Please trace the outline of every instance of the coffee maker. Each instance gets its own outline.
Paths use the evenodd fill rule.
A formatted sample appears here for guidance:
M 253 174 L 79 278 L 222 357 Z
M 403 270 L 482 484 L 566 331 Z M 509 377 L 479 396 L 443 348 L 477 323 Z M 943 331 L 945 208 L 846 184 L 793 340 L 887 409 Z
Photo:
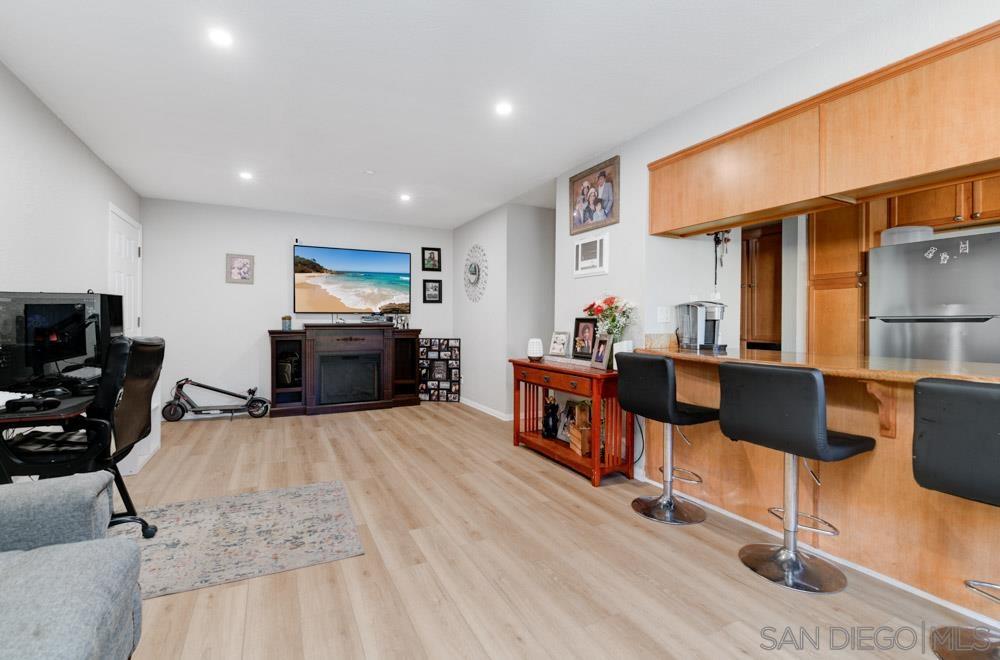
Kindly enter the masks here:
M 719 344 L 721 322 L 723 318 L 726 305 L 722 303 L 709 301 L 697 301 L 676 305 L 677 327 L 676 331 L 679 347 L 684 349 L 707 350 L 718 353 L 725 352 L 727 346 Z

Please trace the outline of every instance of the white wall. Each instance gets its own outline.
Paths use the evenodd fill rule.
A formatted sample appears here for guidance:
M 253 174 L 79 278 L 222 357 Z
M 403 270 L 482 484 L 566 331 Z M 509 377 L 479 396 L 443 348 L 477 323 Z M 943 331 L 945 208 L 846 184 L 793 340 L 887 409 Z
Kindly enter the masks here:
M 451 287 L 454 304 L 454 334 L 462 339 L 462 399 L 487 409 L 495 414 L 504 415 L 509 411 L 505 374 L 510 369 L 507 363 L 507 325 L 508 311 L 507 282 L 508 270 L 507 255 L 508 207 L 500 207 L 477 218 L 454 230 L 453 271 L 454 275 Z M 470 248 L 477 243 L 486 251 L 488 269 L 486 286 L 482 298 L 477 302 L 470 301 L 465 294 L 463 277 L 465 259 Z
M 293 313 L 292 248 L 296 238 L 303 244 L 410 252 L 412 256 L 412 328 L 420 328 L 427 337 L 453 337 L 452 310 L 453 292 L 445 286 L 443 304 L 423 304 L 420 247 L 440 247 L 443 251 L 442 273 L 426 273 L 426 278 L 450 281 L 452 238 L 448 230 L 353 221 L 325 217 L 158 200 L 143 200 L 145 333 L 165 337 L 167 344 L 162 391 L 166 400 L 174 381 L 186 376 L 235 391 L 258 385 L 262 394 L 269 396 L 270 385 L 268 329 L 280 329 L 282 315 Z M 225 283 L 225 256 L 228 252 L 255 255 L 255 283 L 251 285 Z M 293 324 L 331 322 L 330 314 L 295 314 Z
M 808 278 L 807 226 L 808 216 L 800 215 L 783 219 L 782 224 L 782 274 L 781 299 L 782 311 L 781 334 L 782 350 L 786 352 L 807 352 Z
M 108 204 L 113 203 L 139 221 L 140 198 L 4 66 L 0 63 L 0 291 L 107 291 Z

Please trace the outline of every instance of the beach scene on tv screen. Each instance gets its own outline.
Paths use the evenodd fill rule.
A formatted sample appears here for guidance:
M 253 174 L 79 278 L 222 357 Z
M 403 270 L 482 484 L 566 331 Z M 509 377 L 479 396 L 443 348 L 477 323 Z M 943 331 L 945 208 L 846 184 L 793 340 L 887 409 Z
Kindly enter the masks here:
M 410 314 L 410 254 L 405 253 L 304 246 L 296 245 L 294 249 L 295 311 L 299 313 L 367 313 Z

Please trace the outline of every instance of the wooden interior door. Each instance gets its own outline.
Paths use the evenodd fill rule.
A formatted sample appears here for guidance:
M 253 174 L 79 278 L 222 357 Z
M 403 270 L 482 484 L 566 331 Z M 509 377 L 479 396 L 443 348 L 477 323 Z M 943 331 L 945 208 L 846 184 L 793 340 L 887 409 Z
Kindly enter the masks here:
M 744 230 L 743 237 L 745 270 L 744 275 L 745 280 L 743 307 L 745 338 L 747 342 L 781 344 L 781 268 L 782 262 L 781 223 Z
M 984 221 L 1000 219 L 1000 176 L 983 179 L 972 182 L 972 210 L 971 219 L 975 221 Z
M 972 186 L 968 183 L 962 183 L 905 194 L 890 199 L 890 212 L 889 223 L 890 227 L 914 225 L 935 226 L 951 225 L 969 220 L 972 201 Z

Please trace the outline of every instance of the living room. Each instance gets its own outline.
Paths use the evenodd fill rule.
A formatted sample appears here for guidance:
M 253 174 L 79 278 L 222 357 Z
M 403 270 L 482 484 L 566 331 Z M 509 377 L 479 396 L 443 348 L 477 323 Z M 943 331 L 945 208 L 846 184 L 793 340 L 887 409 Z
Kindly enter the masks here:
M 1000 650 L 1000 528 L 995 411 L 942 403 L 999 400 L 1000 356 L 991 327 L 993 289 L 944 284 L 957 325 L 925 311 L 899 353 L 881 329 L 900 330 L 906 312 L 878 312 L 885 255 L 927 243 L 914 258 L 974 281 L 994 281 L 995 265 L 973 266 L 1000 233 L 1000 13 L 995 2 L 922 0 L 583 4 L 346 3 L 126 5 L 45 0 L 0 8 L 0 536 L 0 658 L 678 656 L 871 655 L 861 635 L 884 626 L 881 653 L 990 658 Z M 980 99 L 940 113 L 928 101 L 967 87 Z M 930 327 L 961 329 L 926 349 L 915 338 Z M 930 300 L 936 287 L 914 274 L 908 301 Z M 782 390 L 781 374 L 813 375 Z M 738 366 L 759 370 L 742 390 Z

